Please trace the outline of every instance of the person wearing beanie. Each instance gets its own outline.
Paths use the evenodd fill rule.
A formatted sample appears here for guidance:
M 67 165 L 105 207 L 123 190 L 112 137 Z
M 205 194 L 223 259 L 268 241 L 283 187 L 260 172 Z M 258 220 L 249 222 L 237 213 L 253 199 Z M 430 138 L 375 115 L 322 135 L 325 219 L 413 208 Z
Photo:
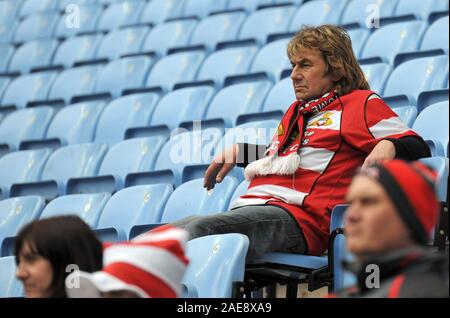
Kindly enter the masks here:
M 443 255 L 427 247 L 437 220 L 439 206 L 434 187 L 436 176 L 435 172 L 420 162 L 409 163 L 398 159 L 364 167 L 354 178 L 349 188 L 346 198 L 349 205 L 345 215 L 344 227 L 348 251 L 354 255 L 356 260 L 353 264 L 346 264 L 347 268 L 357 276 L 357 285 L 336 294 L 341 297 L 386 297 L 390 298 L 407 297 L 449 297 L 448 276 L 448 259 Z
M 93 273 L 78 271 L 71 273 L 66 279 L 66 294 L 71 298 L 175 298 L 180 295 L 182 286 L 181 282 L 189 261 L 185 256 L 185 245 L 188 239 L 188 234 L 185 230 L 168 225 L 166 225 L 145 233 L 128 242 L 105 244 L 103 255 L 103 269 Z

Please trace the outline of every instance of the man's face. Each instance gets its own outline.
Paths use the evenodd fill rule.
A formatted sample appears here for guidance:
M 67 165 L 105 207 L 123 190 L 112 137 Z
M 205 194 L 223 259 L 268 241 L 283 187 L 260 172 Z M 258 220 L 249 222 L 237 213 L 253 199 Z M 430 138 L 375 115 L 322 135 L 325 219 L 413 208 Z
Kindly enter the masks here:
M 354 178 L 347 193 L 347 201 L 349 205 L 345 215 L 345 233 L 347 240 L 347 247 L 349 251 L 360 257 L 364 257 L 376 254 L 384 253 L 409 246 L 413 244 L 410 238 L 410 233 L 408 229 L 401 219 L 395 207 L 382 186 L 377 182 L 366 176 L 359 175 Z
M 293 68 L 291 73 L 291 77 L 297 101 L 298 100 L 308 101 L 317 98 L 330 91 L 334 86 L 334 82 L 339 79 L 333 79 L 331 75 L 326 75 L 326 64 L 320 51 L 316 49 L 306 49 L 306 48 L 298 51 L 293 57 L 291 61 Z

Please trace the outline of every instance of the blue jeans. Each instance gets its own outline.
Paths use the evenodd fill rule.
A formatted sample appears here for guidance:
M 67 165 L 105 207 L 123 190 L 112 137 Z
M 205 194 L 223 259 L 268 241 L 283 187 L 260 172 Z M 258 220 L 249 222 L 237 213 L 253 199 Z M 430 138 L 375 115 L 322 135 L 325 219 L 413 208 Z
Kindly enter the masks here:
M 306 253 L 307 249 L 307 244 L 303 234 L 296 221 L 291 215 L 282 208 L 271 205 L 254 205 L 241 207 L 229 211 L 207 216 L 191 216 L 175 222 L 172 225 L 186 229 L 189 233 L 191 239 L 207 235 L 231 233 L 239 233 L 247 235 L 250 241 L 247 259 L 257 257 L 269 252 Z

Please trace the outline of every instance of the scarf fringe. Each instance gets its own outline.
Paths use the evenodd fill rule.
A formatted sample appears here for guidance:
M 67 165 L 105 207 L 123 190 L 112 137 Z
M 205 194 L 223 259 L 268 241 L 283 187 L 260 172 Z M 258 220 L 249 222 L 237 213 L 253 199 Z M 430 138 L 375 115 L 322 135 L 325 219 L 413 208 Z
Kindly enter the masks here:
M 297 170 L 299 166 L 300 162 L 300 157 L 297 153 L 293 153 L 287 156 L 268 156 L 253 162 L 248 165 L 245 169 L 244 173 L 246 181 L 252 181 L 255 177 L 259 176 L 274 175 L 293 175 Z

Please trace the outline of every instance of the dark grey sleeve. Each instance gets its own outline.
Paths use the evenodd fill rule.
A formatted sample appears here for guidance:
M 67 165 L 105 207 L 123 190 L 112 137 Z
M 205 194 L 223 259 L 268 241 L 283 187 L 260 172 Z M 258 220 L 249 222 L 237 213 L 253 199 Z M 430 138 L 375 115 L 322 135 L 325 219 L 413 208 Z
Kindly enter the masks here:
M 245 168 L 248 164 L 259 159 L 263 157 L 266 150 L 266 146 L 265 145 L 261 145 L 242 143 L 238 143 L 238 151 L 237 166 Z
M 422 158 L 430 157 L 431 153 L 429 148 L 425 141 L 422 138 L 414 136 L 408 136 L 397 139 L 391 138 L 385 138 L 390 141 L 394 144 L 396 152 L 396 158 L 407 160 L 416 160 Z

